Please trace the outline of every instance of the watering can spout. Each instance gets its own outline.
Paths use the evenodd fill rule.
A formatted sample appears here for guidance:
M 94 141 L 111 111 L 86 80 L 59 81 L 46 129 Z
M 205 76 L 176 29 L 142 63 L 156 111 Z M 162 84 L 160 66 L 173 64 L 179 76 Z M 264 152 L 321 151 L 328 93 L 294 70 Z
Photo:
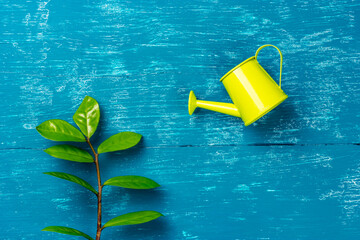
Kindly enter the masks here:
M 190 91 L 188 105 L 189 114 L 192 115 L 196 108 L 199 107 L 205 109 L 218 112 L 229 115 L 240 117 L 240 114 L 237 108 L 234 104 L 229 103 L 215 102 L 209 101 L 197 100 L 197 99 L 193 91 Z

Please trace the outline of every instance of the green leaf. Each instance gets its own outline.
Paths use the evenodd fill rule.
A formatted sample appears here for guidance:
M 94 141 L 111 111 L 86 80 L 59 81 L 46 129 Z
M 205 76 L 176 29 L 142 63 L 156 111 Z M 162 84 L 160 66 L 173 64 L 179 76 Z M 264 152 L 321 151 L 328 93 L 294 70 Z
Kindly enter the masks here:
M 134 189 L 150 189 L 155 188 L 160 186 L 159 184 L 152 180 L 148 178 L 139 176 L 119 176 L 110 179 L 105 182 L 104 185 L 118 186 L 119 187 Z
M 86 96 L 81 104 L 73 116 L 73 119 L 83 134 L 89 138 L 94 134 L 97 128 L 99 122 L 100 116 L 100 110 L 99 105 L 96 100 L 88 96 Z
M 74 146 L 63 144 L 65 145 L 56 145 L 44 150 L 44 152 L 45 152 L 52 156 L 56 158 L 72 161 L 79 162 L 85 162 L 90 163 L 94 162 L 94 161 L 91 155 L 86 151 L 81 149 Z
M 86 141 L 84 137 L 79 130 L 78 130 L 67 122 L 63 120 L 56 119 L 52 119 L 44 122 L 38 126 L 36 128 L 39 133 L 44 137 L 51 140 L 56 141 L 65 141 L 80 142 L 84 142 Z
M 109 138 L 103 142 L 102 142 L 98 148 L 98 154 L 103 153 L 116 151 L 123 150 L 130 148 L 136 145 L 141 139 L 142 135 L 132 132 L 121 132 L 119 133 L 114 135 Z
M 96 194 L 97 194 L 97 192 L 89 183 L 82 179 L 74 175 L 69 174 L 61 172 L 44 172 L 44 174 L 50 175 L 59 178 L 76 183 L 86 188 Z
M 86 234 L 78 230 L 72 228 L 60 226 L 50 226 L 43 229 L 41 230 L 43 231 L 47 231 L 59 233 L 64 234 L 77 236 L 81 236 L 89 240 L 94 240 L 93 238 Z
M 103 228 L 108 227 L 124 225 L 132 225 L 144 223 L 154 220 L 161 216 L 164 216 L 160 213 L 155 211 L 140 211 L 138 212 L 134 212 L 125 214 L 112 219 L 105 224 Z

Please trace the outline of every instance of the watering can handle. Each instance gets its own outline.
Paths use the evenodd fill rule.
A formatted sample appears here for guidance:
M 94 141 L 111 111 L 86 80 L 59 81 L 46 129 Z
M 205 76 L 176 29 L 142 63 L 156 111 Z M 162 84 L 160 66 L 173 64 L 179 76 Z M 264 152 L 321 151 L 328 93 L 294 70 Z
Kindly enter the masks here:
M 277 49 L 280 55 L 280 70 L 279 85 L 280 89 L 281 87 L 281 83 L 282 67 L 283 57 L 281 52 L 280 49 L 275 46 L 270 44 L 265 44 L 267 45 L 264 45 L 258 48 L 257 52 L 256 50 L 255 58 L 257 61 L 258 52 L 259 54 L 260 50 L 266 47 L 273 47 Z

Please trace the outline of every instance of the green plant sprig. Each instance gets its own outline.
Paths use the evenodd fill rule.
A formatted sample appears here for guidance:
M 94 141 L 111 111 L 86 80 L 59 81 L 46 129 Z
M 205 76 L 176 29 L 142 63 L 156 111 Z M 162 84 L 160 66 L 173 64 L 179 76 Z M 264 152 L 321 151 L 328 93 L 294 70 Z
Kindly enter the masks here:
M 75 146 L 64 144 L 53 146 L 43 151 L 56 158 L 83 163 L 94 163 L 96 168 L 98 187 L 98 191 L 86 181 L 74 175 L 61 172 L 45 172 L 45 174 L 76 183 L 84 187 L 96 195 L 97 199 L 97 223 L 96 240 L 100 240 L 102 229 L 114 226 L 140 224 L 154 220 L 163 215 L 155 211 L 141 211 L 124 214 L 114 218 L 102 225 L 102 190 L 104 186 L 114 186 L 132 189 L 151 189 L 161 186 L 149 178 L 138 176 L 120 176 L 109 179 L 102 184 L 100 175 L 99 154 L 123 150 L 130 148 L 138 144 L 142 137 L 142 135 L 132 132 L 121 132 L 112 136 L 100 144 L 96 152 L 90 141 L 91 136 L 95 133 L 100 119 L 100 107 L 96 100 L 87 95 L 73 116 L 74 121 L 81 131 L 76 128 L 64 120 L 54 119 L 46 121 L 36 127 L 37 131 L 44 137 L 50 140 L 56 141 L 85 142 L 90 146 L 93 156 L 88 152 Z M 81 236 L 90 240 L 94 240 L 92 237 L 78 230 L 72 228 L 61 226 L 48 226 L 41 231 L 47 231 L 76 236 Z

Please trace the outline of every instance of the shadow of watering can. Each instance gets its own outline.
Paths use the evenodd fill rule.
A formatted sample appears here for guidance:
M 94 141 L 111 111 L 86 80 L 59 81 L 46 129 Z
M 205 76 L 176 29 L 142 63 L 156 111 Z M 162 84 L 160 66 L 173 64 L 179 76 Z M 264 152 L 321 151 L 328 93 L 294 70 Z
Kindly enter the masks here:
M 288 97 L 281 89 L 281 85 L 282 63 L 283 59 L 281 51 L 275 46 L 269 44 L 259 47 L 254 56 L 244 61 L 235 67 L 222 77 L 220 81 L 222 82 L 231 98 L 234 103 L 226 103 L 197 100 L 197 99 L 193 91 L 190 91 L 188 106 L 189 114 L 192 115 L 195 109 L 198 107 L 226 114 L 239 117 L 244 121 L 245 126 L 248 126 L 276 107 Z M 260 50 L 270 46 L 275 48 L 279 51 L 280 57 L 280 74 L 279 85 L 276 83 L 257 61 L 257 57 Z

